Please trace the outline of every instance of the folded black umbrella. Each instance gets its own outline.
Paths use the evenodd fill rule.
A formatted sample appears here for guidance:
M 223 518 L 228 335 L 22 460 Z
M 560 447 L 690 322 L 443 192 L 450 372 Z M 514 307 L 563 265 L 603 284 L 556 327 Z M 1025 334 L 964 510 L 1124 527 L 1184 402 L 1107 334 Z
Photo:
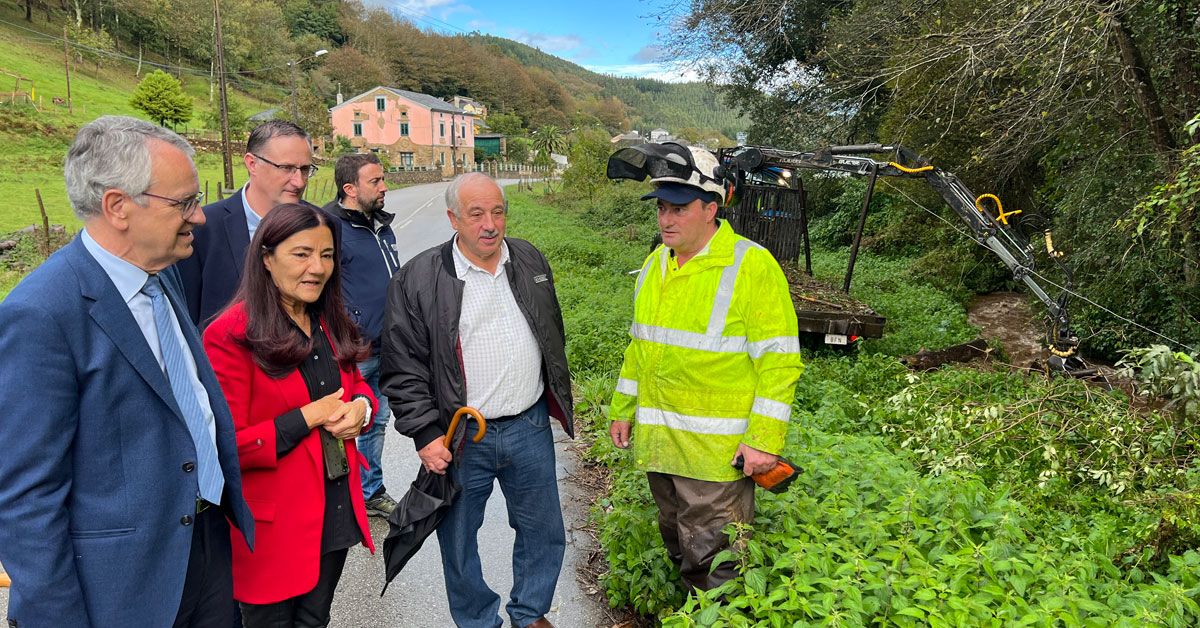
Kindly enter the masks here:
M 385 593 L 388 585 L 418 551 L 426 538 L 434 532 L 462 488 L 451 479 L 449 474 L 439 475 L 422 468 L 409 490 L 401 499 L 388 519 L 389 531 L 384 541 L 385 583 L 381 596 Z
M 395 510 L 388 516 L 389 530 L 384 542 L 385 583 L 381 595 L 385 593 L 388 585 L 418 551 L 427 537 L 434 532 L 461 491 L 460 487 L 453 481 L 449 473 L 439 475 L 428 471 L 422 467 L 407 493 L 400 499 Z M 473 442 L 481 440 L 486 431 L 486 421 L 474 408 L 464 407 L 455 414 L 446 435 L 446 446 L 453 451 L 460 448 L 465 435 L 465 424 L 461 430 L 457 426 L 462 415 L 469 414 L 477 421 L 479 428 Z M 456 441 L 458 446 L 451 447 Z

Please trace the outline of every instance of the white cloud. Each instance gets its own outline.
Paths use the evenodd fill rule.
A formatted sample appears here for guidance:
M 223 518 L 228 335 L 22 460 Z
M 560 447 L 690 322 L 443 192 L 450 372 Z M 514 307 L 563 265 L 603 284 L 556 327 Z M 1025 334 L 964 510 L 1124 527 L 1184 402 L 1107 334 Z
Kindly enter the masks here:
M 697 81 L 702 80 L 695 68 L 672 62 L 657 62 L 653 63 L 619 64 L 615 65 L 599 65 L 589 64 L 584 67 L 594 72 L 623 77 L 646 78 L 675 83 Z
M 522 30 L 508 30 L 508 37 L 514 40 L 539 49 L 543 51 L 557 56 L 566 55 L 576 56 L 586 51 L 582 38 L 574 34 L 556 35 L 541 33 L 535 33 Z
M 637 63 L 645 64 L 650 63 L 655 63 L 663 61 L 666 57 L 666 51 L 659 45 L 651 44 L 642 47 L 639 51 L 632 56 L 631 60 Z

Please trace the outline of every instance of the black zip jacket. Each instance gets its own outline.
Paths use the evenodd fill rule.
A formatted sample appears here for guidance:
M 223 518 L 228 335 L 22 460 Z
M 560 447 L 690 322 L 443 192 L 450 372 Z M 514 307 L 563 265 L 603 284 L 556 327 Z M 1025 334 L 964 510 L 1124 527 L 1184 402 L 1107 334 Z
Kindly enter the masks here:
M 458 331 L 464 282 L 457 278 L 453 257 L 453 239 L 415 256 L 400 269 L 389 285 L 382 340 L 380 389 L 390 402 L 397 431 L 413 439 L 417 450 L 445 434 L 454 413 L 466 403 L 465 377 Z M 541 350 L 543 377 L 550 415 L 558 419 L 567 434 L 573 438 L 573 407 L 562 317 L 548 261 L 530 242 L 506 237 L 510 257 L 504 267 L 514 296 Z

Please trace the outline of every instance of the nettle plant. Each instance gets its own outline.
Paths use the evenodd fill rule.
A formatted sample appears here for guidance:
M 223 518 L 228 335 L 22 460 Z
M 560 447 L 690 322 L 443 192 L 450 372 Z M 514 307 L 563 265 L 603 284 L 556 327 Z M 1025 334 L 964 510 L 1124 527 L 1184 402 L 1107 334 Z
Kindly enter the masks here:
M 985 477 L 1036 487 L 1038 493 L 1076 490 L 1082 483 L 1114 494 L 1170 487 L 1183 488 L 1186 471 L 1193 464 L 1200 428 L 1171 411 L 1136 409 L 1121 391 L 1105 391 L 1075 380 L 1026 377 L 998 371 L 949 369 L 923 375 L 909 374 L 906 387 L 886 400 L 876 418 L 881 432 L 895 436 L 902 447 L 912 451 L 933 476 L 954 469 L 972 470 Z
M 796 429 L 787 455 L 805 471 L 786 495 L 759 494 L 758 517 L 745 532 L 752 534 L 742 550 L 719 557 L 735 561 L 741 576 L 712 591 L 690 596 L 675 612 L 661 615 L 663 627 L 720 626 L 994 626 L 1027 625 L 1105 626 L 1191 626 L 1200 620 L 1197 602 L 1200 555 L 1189 551 L 1173 557 L 1162 569 L 1134 578 L 1114 564 L 1110 548 L 1120 545 L 1124 530 L 1118 517 L 1102 512 L 1085 517 L 1051 514 L 1017 500 L 1004 486 L 993 486 L 968 471 L 953 470 L 934 477 L 914 467 L 909 456 L 893 450 L 888 438 Z M 658 582 L 650 564 L 622 565 L 622 582 Z M 617 581 L 609 581 L 610 596 Z
M 1158 398 L 1165 401 L 1164 410 L 1174 410 L 1184 419 L 1193 420 L 1200 416 L 1200 365 L 1193 356 L 1182 352 L 1174 352 L 1164 345 L 1153 345 L 1148 347 L 1129 350 L 1118 364 L 1119 376 L 1132 379 L 1140 384 L 1139 394 L 1149 397 Z

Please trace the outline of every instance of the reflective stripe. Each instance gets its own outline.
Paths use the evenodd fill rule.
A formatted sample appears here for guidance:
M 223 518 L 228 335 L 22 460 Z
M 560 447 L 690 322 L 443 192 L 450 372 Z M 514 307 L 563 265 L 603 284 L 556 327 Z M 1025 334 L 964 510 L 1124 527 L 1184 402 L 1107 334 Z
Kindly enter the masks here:
M 688 416 L 655 408 L 637 407 L 636 422 L 641 424 L 663 426 L 670 429 L 705 434 L 728 435 L 739 435 L 744 433 L 748 424 L 748 420 L 735 418 L 720 418 Z
M 748 346 L 745 336 L 719 336 L 715 337 L 704 334 L 635 323 L 631 327 L 630 333 L 633 338 L 650 342 L 684 348 L 720 353 L 746 353 Z
M 782 337 L 776 337 L 748 343 L 749 349 L 749 353 L 752 359 L 757 359 L 766 353 L 796 354 L 800 352 L 800 348 L 798 336 L 786 336 Z
M 639 294 L 648 271 L 653 262 L 648 260 L 644 265 L 638 275 L 635 291 L 634 301 L 635 305 Z M 662 256 L 660 252 L 657 257 L 661 258 Z
M 719 336 L 724 331 L 727 315 L 732 303 L 735 284 L 745 253 L 751 248 L 760 246 L 750 240 L 742 239 L 735 242 L 733 263 L 722 271 L 715 296 L 707 330 L 708 336 Z
M 619 393 L 636 397 L 638 393 L 638 381 L 623 378 L 619 378 L 615 390 Z
M 790 419 L 791 409 L 791 405 L 767 398 L 755 397 L 751 410 L 752 413 L 757 414 L 781 421 L 787 423 Z

